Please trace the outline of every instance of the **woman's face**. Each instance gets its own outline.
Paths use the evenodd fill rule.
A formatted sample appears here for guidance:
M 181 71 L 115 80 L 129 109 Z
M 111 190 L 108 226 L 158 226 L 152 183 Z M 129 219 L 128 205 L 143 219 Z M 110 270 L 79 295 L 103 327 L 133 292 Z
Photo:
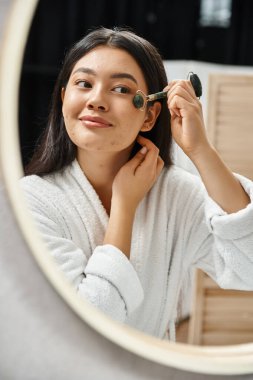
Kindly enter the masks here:
M 138 89 L 147 94 L 147 87 L 144 77 L 140 68 L 130 54 L 123 50 L 106 46 L 98 46 L 81 58 L 75 65 L 71 74 L 66 88 L 62 90 L 63 114 L 68 135 L 79 150 L 111 152 L 117 152 L 128 149 L 130 151 L 138 134 L 141 129 L 146 130 L 155 123 L 154 113 L 152 110 L 148 112 L 139 110 L 135 108 L 132 101 L 135 94 Z

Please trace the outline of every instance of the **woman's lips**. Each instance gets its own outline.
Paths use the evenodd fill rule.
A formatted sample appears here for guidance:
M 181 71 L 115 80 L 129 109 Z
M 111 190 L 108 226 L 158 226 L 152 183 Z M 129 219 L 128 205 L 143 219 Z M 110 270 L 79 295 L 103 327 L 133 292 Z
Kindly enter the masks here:
M 93 116 L 83 116 L 79 118 L 81 119 L 80 120 L 86 127 L 91 128 L 107 128 L 112 127 L 112 124 L 106 120 L 102 118 Z

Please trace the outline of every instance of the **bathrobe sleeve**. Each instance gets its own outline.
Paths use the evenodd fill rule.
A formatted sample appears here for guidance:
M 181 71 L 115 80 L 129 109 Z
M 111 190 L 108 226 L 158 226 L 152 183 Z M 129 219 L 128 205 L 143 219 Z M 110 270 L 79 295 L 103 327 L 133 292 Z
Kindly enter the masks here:
M 50 207 L 50 201 L 37 196 L 24 182 L 21 186 L 25 192 L 25 197 L 28 203 L 28 206 L 40 236 L 62 272 L 66 275 L 67 279 L 72 283 L 80 296 L 105 313 L 114 319 L 122 322 L 142 303 L 143 297 L 143 289 L 137 274 L 131 263 L 121 251 L 112 245 L 105 245 L 97 246 L 91 255 L 75 245 L 71 239 L 65 237 L 61 227 L 52 212 L 52 207 Z
M 249 195 L 251 202 L 247 207 L 235 213 L 228 214 L 223 210 L 206 194 L 203 209 L 201 205 L 196 209 L 191 230 L 192 234 L 189 242 L 191 250 L 194 254 L 193 260 L 195 265 L 203 270 L 213 278 L 218 283 L 220 287 L 241 290 L 253 290 L 253 182 L 242 176 L 236 175 L 245 191 Z

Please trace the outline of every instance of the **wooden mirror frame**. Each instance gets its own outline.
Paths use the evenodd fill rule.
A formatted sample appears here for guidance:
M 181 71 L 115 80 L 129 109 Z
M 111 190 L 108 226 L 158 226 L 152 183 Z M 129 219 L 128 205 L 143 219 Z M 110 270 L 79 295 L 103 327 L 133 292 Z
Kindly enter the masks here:
M 129 351 L 143 358 L 159 364 L 197 373 L 226 375 L 247 374 L 253 373 L 253 343 L 231 346 L 207 347 L 193 346 L 186 344 L 168 342 L 154 338 L 129 327 L 116 323 L 91 306 L 83 300 L 81 300 L 64 278 L 56 269 L 56 265 L 50 257 L 38 235 L 31 218 L 25 206 L 23 195 L 17 185 L 17 181 L 23 174 L 19 142 L 18 123 L 18 102 L 20 75 L 24 50 L 32 19 L 38 0 L 26 0 L 25 5 L 23 0 L 14 0 L 10 2 L 10 11 L 2 34 L 0 76 L 0 166 L 3 180 L 18 226 L 36 261 L 50 283 L 74 312 L 86 323 L 109 340 Z

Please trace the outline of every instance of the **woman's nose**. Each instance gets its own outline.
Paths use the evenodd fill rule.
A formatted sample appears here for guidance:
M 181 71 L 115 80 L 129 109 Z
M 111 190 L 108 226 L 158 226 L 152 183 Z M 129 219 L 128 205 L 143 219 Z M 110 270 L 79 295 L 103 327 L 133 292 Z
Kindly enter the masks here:
M 87 104 L 87 108 L 92 110 L 96 109 L 102 111 L 107 111 L 108 109 L 108 104 L 105 98 L 102 94 L 101 91 L 95 91 L 97 92 L 89 95 L 91 95 L 87 101 L 86 106 Z

